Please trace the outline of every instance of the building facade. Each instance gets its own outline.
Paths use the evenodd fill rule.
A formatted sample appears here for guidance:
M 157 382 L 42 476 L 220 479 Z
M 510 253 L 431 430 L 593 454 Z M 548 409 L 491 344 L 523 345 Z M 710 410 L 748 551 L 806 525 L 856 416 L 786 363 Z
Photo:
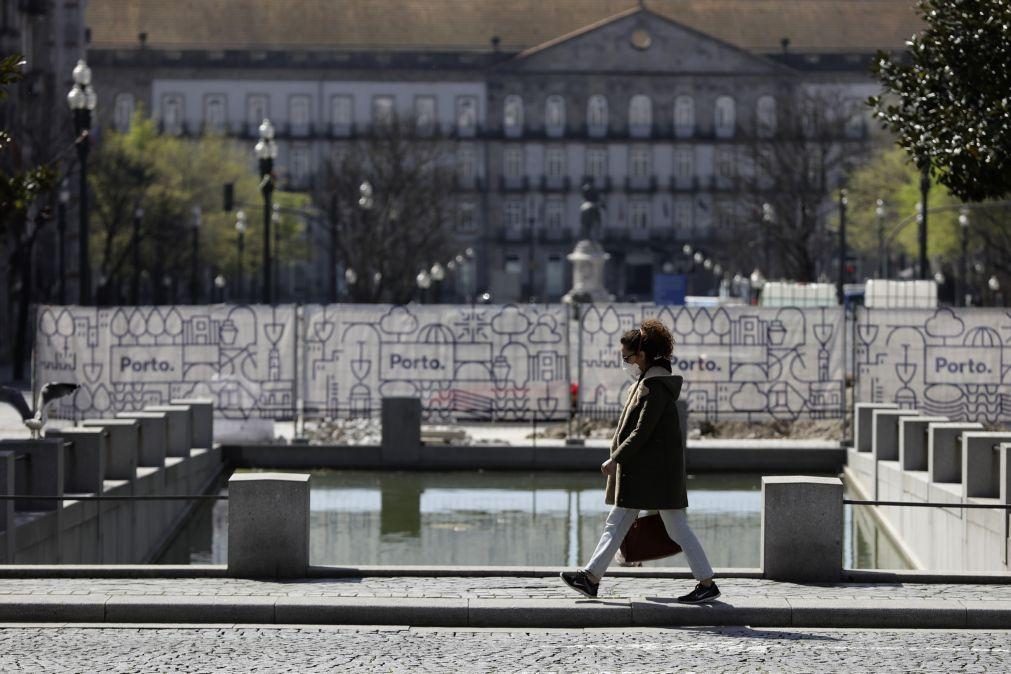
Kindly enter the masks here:
M 473 248 L 477 256 L 449 281 L 448 299 L 469 299 L 488 291 L 494 301 L 557 300 L 569 289 L 570 268 L 566 259 L 579 233 L 580 186 L 590 179 L 604 197 L 602 242 L 610 254 L 607 285 L 621 299 L 651 298 L 654 274 L 660 271 L 701 272 L 681 251 L 687 242 L 719 261 L 739 220 L 758 217 L 748 196 L 756 144 L 798 92 L 828 92 L 846 121 L 843 142 L 865 145 L 873 129 L 862 101 L 879 89 L 867 72 L 874 50 L 902 49 L 901 39 L 918 28 L 908 2 L 807 2 L 817 10 L 795 11 L 796 3 L 761 0 L 710 3 L 663 0 L 648 4 L 610 0 L 579 0 L 582 11 L 561 12 L 562 3 L 509 2 L 518 18 L 449 1 L 438 32 L 430 23 L 411 25 L 411 12 L 431 3 L 397 2 L 387 8 L 397 16 L 355 15 L 362 30 L 317 35 L 310 9 L 296 20 L 301 32 L 271 39 L 250 29 L 250 17 L 215 34 L 204 25 L 214 17 L 176 17 L 166 29 L 148 0 L 94 0 L 89 22 L 97 33 L 88 55 L 103 102 L 100 123 L 124 130 L 138 105 L 151 112 L 163 132 L 187 137 L 217 131 L 252 145 L 260 121 L 269 117 L 278 131 L 278 171 L 287 189 L 314 190 L 326 161 L 394 116 L 412 120 L 419 136 L 444 138 L 458 175 L 451 228 L 460 249 Z M 323 297 L 326 259 L 310 260 L 306 294 Z M 266 13 L 266 0 L 229 0 L 236 12 Z M 715 282 L 711 275 L 696 273 L 695 289 L 702 292 Z M 138 7 L 129 22 L 112 18 L 125 4 Z M 453 34 L 453 5 L 463 16 Z M 878 30 L 858 30 L 870 18 Z

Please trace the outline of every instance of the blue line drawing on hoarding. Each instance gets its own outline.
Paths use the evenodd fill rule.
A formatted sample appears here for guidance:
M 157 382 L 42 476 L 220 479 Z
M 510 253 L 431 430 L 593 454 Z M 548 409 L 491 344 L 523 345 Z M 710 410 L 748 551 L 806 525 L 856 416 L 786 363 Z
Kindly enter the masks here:
M 371 415 L 378 409 L 382 397 L 405 396 L 420 398 L 428 421 L 449 421 L 454 419 L 525 420 L 532 418 L 562 418 L 568 411 L 567 318 L 564 306 L 372 306 L 342 305 L 305 307 L 306 388 L 304 393 L 306 413 L 310 416 Z
M 644 318 L 657 318 L 671 329 L 675 340 L 673 371 L 685 377 L 684 394 L 693 413 L 708 419 L 784 420 L 838 418 L 843 414 L 844 384 L 842 373 L 842 309 L 827 308 L 812 309 L 739 307 L 701 308 L 611 304 L 588 307 L 581 320 L 580 335 L 583 344 L 581 405 L 596 410 L 618 410 L 630 382 L 621 372 L 617 346 L 623 331 L 637 327 Z
M 1011 421 L 1011 364 L 1005 356 L 1005 351 L 1011 343 L 1011 314 L 1007 310 L 942 308 L 935 310 L 861 310 L 856 317 L 855 366 L 857 370 L 857 399 L 866 402 L 893 402 L 903 407 L 960 420 L 980 421 L 993 424 Z

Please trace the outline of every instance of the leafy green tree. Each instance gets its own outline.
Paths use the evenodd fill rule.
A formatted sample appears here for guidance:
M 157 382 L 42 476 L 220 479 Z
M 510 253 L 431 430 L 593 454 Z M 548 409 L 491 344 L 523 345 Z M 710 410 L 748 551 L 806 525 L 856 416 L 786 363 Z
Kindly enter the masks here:
M 877 117 L 896 135 L 898 143 L 908 151 L 921 169 L 931 167 L 942 184 L 963 201 L 980 201 L 990 198 L 1000 198 L 1011 193 L 1011 29 L 1011 4 L 1005 0 L 919 0 L 919 9 L 927 28 L 910 40 L 908 52 L 894 57 L 880 52 L 874 69 L 885 87 L 884 95 L 869 99 Z
M 24 378 L 24 367 L 28 352 L 28 330 L 30 305 L 32 301 L 33 279 L 32 261 L 39 236 L 50 218 L 49 202 L 56 182 L 57 171 L 52 163 L 35 166 L 25 166 L 22 157 L 22 150 L 16 139 L 0 129 L 0 246 L 7 256 L 5 285 L 11 304 L 17 307 L 16 314 L 13 356 L 14 378 L 20 380 Z M 23 58 L 17 54 L 0 59 L 0 103 L 7 99 L 5 87 L 20 80 Z

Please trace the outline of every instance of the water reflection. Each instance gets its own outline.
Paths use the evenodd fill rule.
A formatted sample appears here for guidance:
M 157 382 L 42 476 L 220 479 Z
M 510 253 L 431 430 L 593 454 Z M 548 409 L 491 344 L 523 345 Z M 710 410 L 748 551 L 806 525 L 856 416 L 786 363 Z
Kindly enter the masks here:
M 609 507 L 603 503 L 603 479 L 599 474 L 562 472 L 429 472 L 313 471 L 311 484 L 310 561 L 316 565 L 512 565 L 575 566 L 586 562 L 598 540 Z M 689 520 L 716 568 L 760 566 L 761 476 L 756 474 L 708 474 L 689 477 Z M 203 504 L 160 561 L 164 563 L 227 563 L 227 501 Z M 844 538 L 844 565 L 853 568 L 905 568 L 893 544 L 862 508 L 847 508 Z M 682 555 L 647 565 L 688 568 Z

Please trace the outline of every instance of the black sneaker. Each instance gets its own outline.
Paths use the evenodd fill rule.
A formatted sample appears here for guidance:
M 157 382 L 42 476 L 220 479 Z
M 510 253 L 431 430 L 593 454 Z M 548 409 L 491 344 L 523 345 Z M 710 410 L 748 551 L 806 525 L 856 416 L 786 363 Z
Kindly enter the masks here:
M 701 583 L 698 583 L 695 589 L 687 595 L 681 596 L 676 600 L 680 603 L 694 604 L 711 602 L 721 596 L 721 593 L 714 581 L 710 586 L 706 587 Z
M 562 572 L 560 576 L 564 583 L 573 589 L 587 597 L 592 598 L 597 598 L 599 583 L 592 582 L 585 571 L 580 570 L 573 572 Z

